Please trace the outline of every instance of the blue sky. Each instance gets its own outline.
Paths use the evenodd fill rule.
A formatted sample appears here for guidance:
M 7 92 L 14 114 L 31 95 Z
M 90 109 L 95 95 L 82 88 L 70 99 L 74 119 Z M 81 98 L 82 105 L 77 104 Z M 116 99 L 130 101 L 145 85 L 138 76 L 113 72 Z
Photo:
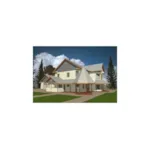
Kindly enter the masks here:
M 85 63 L 85 65 L 95 64 L 100 63 L 104 63 L 104 66 L 107 67 L 108 65 L 109 58 L 111 55 L 114 65 L 117 66 L 117 47 L 110 47 L 112 46 L 106 47 L 44 47 L 36 46 L 32 48 L 34 49 L 33 54 L 34 58 L 37 54 L 43 53 L 41 52 L 46 52 L 55 56 L 61 55 L 63 54 L 69 58 L 70 59 L 72 58 L 79 59 Z

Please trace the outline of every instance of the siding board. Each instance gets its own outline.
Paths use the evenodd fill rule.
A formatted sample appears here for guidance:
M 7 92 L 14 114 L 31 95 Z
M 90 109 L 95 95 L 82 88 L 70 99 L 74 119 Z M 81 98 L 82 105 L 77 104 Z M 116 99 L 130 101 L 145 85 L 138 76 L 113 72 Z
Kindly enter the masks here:
M 64 62 L 60 67 L 60 69 L 59 67 L 57 71 L 60 72 L 58 71 L 62 72 L 60 71 L 65 71 L 76 70 L 78 68 L 74 66 L 67 62 Z

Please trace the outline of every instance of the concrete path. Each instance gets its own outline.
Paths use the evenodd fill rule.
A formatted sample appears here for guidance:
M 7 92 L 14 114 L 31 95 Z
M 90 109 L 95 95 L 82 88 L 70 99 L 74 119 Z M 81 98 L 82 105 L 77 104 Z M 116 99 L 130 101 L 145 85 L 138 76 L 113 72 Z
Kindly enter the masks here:
M 45 92 L 42 90 L 36 90 L 37 93 L 37 91 L 40 92 L 45 93 L 45 94 L 33 96 L 34 98 L 39 97 L 49 96 L 56 95 L 67 95 L 76 96 L 80 96 L 80 98 L 73 99 L 68 101 L 63 102 L 66 103 L 78 103 L 85 102 L 97 96 L 102 95 L 106 93 L 111 93 L 116 91 L 114 90 L 112 90 L 108 92 L 93 92 L 92 95 L 84 95 L 73 93 L 65 93 L 61 92 L 63 93 L 57 93 L 59 92 L 53 93 Z
M 33 96 L 33 98 L 40 97 L 49 96 L 58 94 L 56 93 L 45 93 L 47 94 L 37 95 Z
M 74 93 L 70 93 L 60 92 L 62 93 L 57 92 L 56 94 L 61 95 L 65 95 L 78 96 L 83 96 L 85 95 Z
M 60 92 L 52 93 L 47 93 L 49 92 L 46 93 L 41 95 L 37 95 L 33 96 L 34 98 L 37 97 L 41 97 L 55 95 L 65 95 L 78 96 L 84 96 L 79 94 L 73 93 L 58 93 Z
M 102 94 L 108 93 L 112 93 L 116 91 L 111 90 L 113 91 L 105 92 L 93 92 L 93 94 L 92 95 L 88 95 L 82 96 L 79 98 L 74 99 L 67 101 L 63 102 L 66 103 L 80 103 L 85 102 L 97 96 L 104 95 Z
M 33 89 L 33 92 L 37 92 L 46 93 L 50 93 L 46 91 L 47 90 L 39 89 Z
M 71 100 L 63 102 L 65 103 L 79 103 L 87 101 L 97 96 L 102 95 L 106 92 L 96 92 L 95 94 L 95 92 L 91 95 L 85 95 L 80 97 L 80 98 L 73 99 Z

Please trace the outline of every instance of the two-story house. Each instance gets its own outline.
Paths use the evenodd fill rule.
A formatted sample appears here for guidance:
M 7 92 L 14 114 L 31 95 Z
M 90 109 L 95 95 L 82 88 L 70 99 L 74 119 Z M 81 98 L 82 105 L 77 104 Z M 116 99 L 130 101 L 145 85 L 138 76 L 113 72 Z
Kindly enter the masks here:
M 46 74 L 40 82 L 41 86 L 41 87 L 39 88 L 44 89 L 49 92 L 82 92 L 99 91 L 103 89 L 107 83 L 107 82 L 103 80 L 104 68 L 103 64 L 96 64 L 82 67 L 70 61 L 71 60 L 64 59 L 60 65 L 54 70 L 54 76 Z

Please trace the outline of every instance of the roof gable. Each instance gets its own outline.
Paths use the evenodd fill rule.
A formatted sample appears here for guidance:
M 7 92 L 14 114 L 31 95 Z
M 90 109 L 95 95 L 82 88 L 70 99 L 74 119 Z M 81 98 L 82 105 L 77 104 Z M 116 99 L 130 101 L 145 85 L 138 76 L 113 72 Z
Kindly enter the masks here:
M 75 78 L 75 83 L 80 84 L 85 84 L 94 83 L 94 82 L 84 67 L 83 67 L 80 73 L 76 79 Z
M 60 65 L 53 71 L 59 71 L 57 72 L 62 71 L 68 71 L 72 70 L 79 69 L 82 67 L 78 65 L 70 61 L 71 60 L 63 59 L 65 60 L 60 63 Z
M 85 66 L 86 70 L 91 72 L 98 71 L 104 71 L 104 66 L 101 62 L 101 64 L 96 64 Z

